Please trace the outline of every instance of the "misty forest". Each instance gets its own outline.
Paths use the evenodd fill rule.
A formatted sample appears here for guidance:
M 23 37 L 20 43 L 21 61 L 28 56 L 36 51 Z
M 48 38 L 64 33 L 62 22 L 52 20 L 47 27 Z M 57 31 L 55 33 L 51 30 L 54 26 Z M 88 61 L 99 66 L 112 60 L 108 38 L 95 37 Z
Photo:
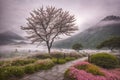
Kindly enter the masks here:
M 90 0 L 92 1 L 86 0 L 0 0 L 0 58 L 0 80 L 120 80 L 120 23 L 120 0 Z

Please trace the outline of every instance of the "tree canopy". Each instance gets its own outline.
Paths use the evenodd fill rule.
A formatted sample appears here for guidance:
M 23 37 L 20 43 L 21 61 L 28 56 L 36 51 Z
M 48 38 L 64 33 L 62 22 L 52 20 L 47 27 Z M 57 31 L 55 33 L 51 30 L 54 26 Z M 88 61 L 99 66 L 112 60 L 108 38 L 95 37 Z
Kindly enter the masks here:
M 57 39 L 61 36 L 59 35 L 69 35 L 75 31 L 77 30 L 77 26 L 75 26 L 75 22 L 74 24 L 75 20 L 74 15 L 69 15 L 71 14 L 67 11 L 63 11 L 63 9 L 62 8 L 58 8 L 47 6 L 49 7 L 42 7 L 38 9 L 34 10 L 30 13 L 31 17 L 28 17 L 27 20 L 27 25 L 25 26 L 20 27 L 27 32 L 29 36 L 27 37 L 32 40 L 32 43 L 39 42 L 37 43 L 45 42 L 47 46 L 49 54 L 50 52 L 50 50 L 55 39 Z
M 81 50 L 83 48 L 82 44 L 78 43 L 77 43 L 73 45 L 72 48 L 73 49 L 77 51 Z
M 99 49 L 103 48 L 107 48 L 111 50 L 116 49 L 120 49 L 120 37 L 113 37 L 111 38 L 106 40 L 100 43 L 97 47 Z

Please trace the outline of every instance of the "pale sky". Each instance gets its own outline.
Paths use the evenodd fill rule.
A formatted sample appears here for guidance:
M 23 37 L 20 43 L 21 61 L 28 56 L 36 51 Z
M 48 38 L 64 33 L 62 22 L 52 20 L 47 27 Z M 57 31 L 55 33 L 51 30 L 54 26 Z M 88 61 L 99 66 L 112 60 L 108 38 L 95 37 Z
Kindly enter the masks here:
M 42 6 L 54 6 L 58 8 L 63 8 L 63 10 L 70 11 L 70 14 L 75 15 L 76 20 L 76 24 L 79 28 L 79 31 L 83 31 L 85 29 L 94 25 L 98 22 L 103 18 L 109 15 L 115 15 L 119 16 L 120 14 L 120 0 L 0 0 L 0 32 L 3 32 L 7 30 L 10 30 L 22 35 L 24 35 L 24 30 L 23 32 L 20 28 L 20 26 L 24 26 L 26 23 L 26 18 L 30 16 L 29 13 L 30 12 L 33 10 L 38 8 Z

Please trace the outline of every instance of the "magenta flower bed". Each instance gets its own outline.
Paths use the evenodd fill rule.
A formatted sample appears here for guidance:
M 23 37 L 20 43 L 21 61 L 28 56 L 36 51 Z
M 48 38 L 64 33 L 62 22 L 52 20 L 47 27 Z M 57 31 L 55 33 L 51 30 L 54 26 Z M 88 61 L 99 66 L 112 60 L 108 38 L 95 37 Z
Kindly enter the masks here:
M 93 74 L 88 72 L 84 70 L 77 69 L 76 67 L 79 66 L 86 65 L 90 65 L 88 64 L 93 65 L 87 62 L 79 62 L 73 65 L 73 66 L 68 69 L 68 73 L 67 74 L 70 78 L 71 80 L 75 79 L 73 80 L 120 80 L 120 79 L 119 75 L 117 75 L 108 71 L 108 70 L 103 69 L 99 68 L 102 73 L 104 73 L 104 75 L 100 76 L 102 75 L 93 75 Z

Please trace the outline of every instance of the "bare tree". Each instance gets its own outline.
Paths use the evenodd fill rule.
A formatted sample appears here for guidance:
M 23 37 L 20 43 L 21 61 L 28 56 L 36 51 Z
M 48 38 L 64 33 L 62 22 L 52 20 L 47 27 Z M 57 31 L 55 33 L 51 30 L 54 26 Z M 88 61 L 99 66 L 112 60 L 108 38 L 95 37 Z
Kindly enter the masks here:
M 77 26 L 75 26 L 75 22 L 74 24 L 75 20 L 74 15 L 70 15 L 68 11 L 63 11 L 62 8 L 56 9 L 58 8 L 53 7 L 49 7 L 49 6 L 45 8 L 43 7 L 39 8 L 41 9 L 34 10 L 34 11 L 30 13 L 31 17 L 27 18 L 27 26 L 22 26 L 20 27 L 24 30 L 26 30 L 26 32 L 31 36 L 27 37 L 30 38 L 32 41 L 32 43 L 37 42 L 42 43 L 40 42 L 45 42 L 47 46 L 48 50 L 48 52 L 49 54 L 53 43 L 56 38 L 60 38 L 60 35 L 70 35 L 70 33 L 72 33 L 77 30 Z

